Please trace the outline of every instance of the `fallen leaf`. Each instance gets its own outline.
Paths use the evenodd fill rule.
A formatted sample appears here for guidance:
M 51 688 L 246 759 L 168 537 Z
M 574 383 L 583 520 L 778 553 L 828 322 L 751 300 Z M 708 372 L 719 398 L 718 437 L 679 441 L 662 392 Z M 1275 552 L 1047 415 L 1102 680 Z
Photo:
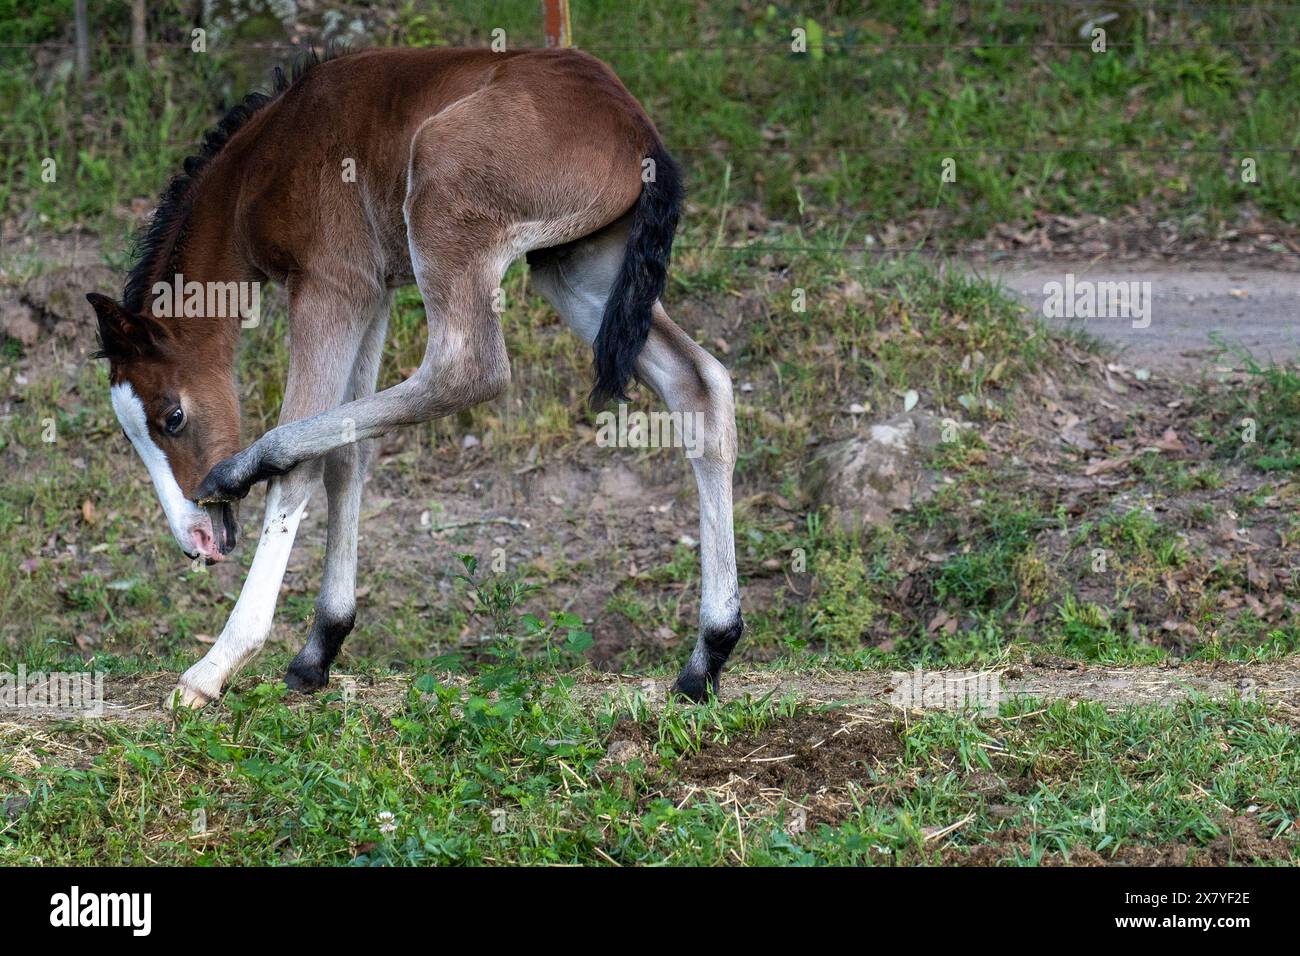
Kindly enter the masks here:
M 1176 452 L 1184 452 L 1188 449 L 1179 438 L 1176 431 L 1172 428 L 1166 428 L 1161 437 L 1155 444 L 1155 447 L 1163 451 Z
M 1084 470 L 1085 475 L 1089 476 L 1093 476 L 1121 469 L 1129 463 L 1127 459 L 1101 459 L 1089 463 Z
M 1246 560 L 1247 578 L 1252 587 L 1265 591 L 1269 590 L 1273 582 L 1273 574 L 1271 569 L 1260 569 L 1251 557 L 1247 556 Z

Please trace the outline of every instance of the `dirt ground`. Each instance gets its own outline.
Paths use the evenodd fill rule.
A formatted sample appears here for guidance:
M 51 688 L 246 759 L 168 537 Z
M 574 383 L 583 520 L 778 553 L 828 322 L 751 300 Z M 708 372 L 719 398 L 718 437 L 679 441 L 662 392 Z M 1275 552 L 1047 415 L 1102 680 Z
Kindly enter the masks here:
M 996 687 L 996 699 L 1090 700 L 1115 708 L 1132 705 L 1169 704 L 1194 694 L 1219 701 L 1231 698 L 1262 699 L 1276 705 L 1279 716 L 1295 714 L 1300 725 L 1300 660 L 1265 663 L 1210 663 L 1189 661 L 1167 666 L 1137 667 L 1106 667 L 1070 661 L 1046 659 L 1038 662 L 1010 664 L 983 671 L 936 670 L 923 672 L 923 678 L 962 686 L 981 679 L 983 687 Z M 809 705 L 865 706 L 876 711 L 940 709 L 948 705 L 920 694 L 909 697 L 907 687 L 916 685 L 916 672 L 793 671 L 741 666 L 726 671 L 722 700 L 790 697 Z M 12 726 L 73 718 L 139 723 L 170 718 L 162 703 L 175 684 L 176 675 L 168 673 L 105 676 L 102 711 L 91 716 L 39 707 L 6 709 L 4 722 Z M 575 696 L 594 706 L 605 701 L 619 702 L 639 693 L 653 709 L 664 705 L 667 684 L 637 676 L 583 669 L 575 674 Z M 372 678 L 335 672 L 330 685 L 351 699 L 389 712 L 402 706 L 411 683 L 407 677 Z M 236 687 L 251 687 L 252 678 L 237 679 Z M 306 706 L 312 698 L 300 694 L 292 699 Z M 29 691 L 41 685 L 29 677 Z M 441 678 L 454 684 L 455 676 Z
M 387 443 L 365 493 L 360 548 L 363 573 L 359 594 L 362 615 L 382 620 L 391 600 L 410 601 L 401 587 L 368 588 L 366 579 L 428 582 L 430 573 L 455 565 L 455 554 L 506 545 L 512 561 L 538 568 L 580 566 L 598 556 L 612 573 L 559 574 L 548 585 L 547 602 L 589 621 L 605 613 L 590 661 L 616 671 L 632 649 L 644 661 L 662 661 L 680 642 L 665 620 L 611 622 L 605 609 L 619 581 L 665 564 L 698 530 L 689 471 L 671 455 L 611 463 L 608 456 L 583 455 L 583 447 L 557 460 L 530 457 L 513 470 L 503 469 L 480 448 L 415 448 L 399 435 Z M 1231 261 L 1096 263 L 1081 258 L 1034 262 L 1033 268 L 993 261 L 974 267 L 997 276 L 1036 311 L 1046 282 L 1069 272 L 1095 280 L 1151 281 L 1156 307 L 1151 329 L 1135 330 L 1126 321 L 1092 320 L 1083 329 L 1127 350 L 1121 363 L 1079 352 L 1074 361 L 1092 367 L 1090 386 L 1042 379 L 1015 421 L 992 424 L 987 437 L 996 452 L 1001 442 L 1022 461 L 1026 482 L 1062 491 L 1061 506 L 1072 515 L 1128 495 L 1121 470 L 1154 445 L 1174 459 L 1196 450 L 1182 423 L 1186 385 L 1215 370 L 1213 333 L 1222 332 L 1247 345 L 1260 359 L 1296 356 L 1300 273 L 1257 268 Z M 1007 694 L 1044 698 L 1088 698 L 1120 704 L 1163 700 L 1192 692 L 1218 696 L 1254 692 L 1293 705 L 1300 682 L 1294 665 L 1231 664 L 1119 669 L 1037 663 L 1005 667 L 997 674 Z M 743 668 L 731 672 L 726 695 L 786 693 L 821 702 L 879 701 L 889 693 L 889 674 L 790 674 Z M 50 333 L 25 355 L 26 375 L 58 375 L 84 361 L 89 334 L 58 320 L 60 289 L 28 288 L 19 294 Z M 1205 547 L 1207 565 L 1243 548 L 1251 552 L 1250 580 L 1264 592 L 1288 562 L 1268 521 L 1258 521 L 1253 531 L 1261 540 L 1243 540 L 1237 526 L 1188 531 L 1189 541 Z M 174 674 L 108 678 L 106 711 L 111 719 L 154 719 Z M 320 495 L 310 505 L 284 586 L 287 594 L 312 595 L 326 532 Z M 916 542 L 916 571 L 900 585 L 899 613 L 924 611 L 925 542 Z M 754 594 L 788 582 L 741 555 L 742 569 Z M 697 599 L 688 583 L 663 583 L 677 599 L 659 604 L 682 618 L 691 616 Z M 640 686 L 640 679 L 593 673 L 582 682 L 594 695 Z M 63 250 L 81 285 L 98 281 L 84 249 Z M 302 627 L 279 620 L 270 646 L 297 649 Z M 1243 605 L 1240 612 L 1279 617 L 1293 611 L 1278 592 L 1273 603 Z M 426 609 L 450 599 L 446 575 L 438 575 L 438 590 L 426 587 L 419 600 Z M 740 486 L 738 505 L 782 509 L 783 503 Z M 212 569 L 226 592 L 238 592 L 241 570 L 233 563 Z M 1235 474 L 1220 496 L 1251 491 L 1262 479 Z M 1179 572 L 1178 587 L 1191 594 L 1198 588 L 1195 564 Z M 412 493 L 410 468 L 391 466 L 419 458 L 419 492 Z M 1153 594 L 1151 613 L 1160 613 L 1174 591 Z M 1195 507 L 1200 491 L 1161 507 Z M 259 512 L 258 492 L 245 504 L 245 520 Z M 1079 468 L 1063 474 L 1061 446 Z M 459 641 L 471 647 L 481 636 L 468 630 Z M 1049 555 L 1055 546 L 1047 533 L 1040 543 Z M 1288 503 L 1275 500 L 1263 506 L 1283 511 Z M 1053 449 L 1050 455 L 1036 455 L 1035 444 Z M 357 692 L 386 694 L 385 685 Z
M 861 800 L 886 799 L 909 783 L 887 771 L 904 747 L 891 716 L 868 708 L 809 714 L 772 725 L 755 736 L 709 746 L 678 761 L 667 789 L 679 804 L 706 798 L 748 809 L 752 813 L 784 813 L 789 829 L 799 833 L 822 824 L 834 826 L 850 817 Z M 1125 844 L 1106 857 L 1087 847 L 1075 847 L 1069 854 L 1047 853 L 1041 863 L 1048 866 L 1224 866 L 1232 863 L 1291 860 L 1293 844 L 1272 835 L 1268 827 L 1253 815 L 1241 814 L 1222 821 L 1221 834 L 1206 845 L 1180 842 L 1157 845 Z M 918 857 L 957 866 L 996 866 L 1012 855 L 1028 856 L 1032 828 L 1013 824 L 993 831 L 991 840 L 968 845 L 961 840 L 961 829 L 971 818 L 965 816 L 946 826 L 926 829 Z M 992 816 L 1011 815 L 1013 807 L 997 802 L 1011 791 L 1022 792 L 1034 786 L 1034 780 L 986 771 L 965 771 L 965 787 L 987 803 Z

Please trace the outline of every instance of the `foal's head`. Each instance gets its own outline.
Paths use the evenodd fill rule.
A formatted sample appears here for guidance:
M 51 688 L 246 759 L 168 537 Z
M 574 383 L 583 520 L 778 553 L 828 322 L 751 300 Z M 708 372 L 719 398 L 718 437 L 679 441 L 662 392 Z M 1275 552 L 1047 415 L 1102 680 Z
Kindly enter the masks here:
M 147 314 L 132 314 L 104 295 L 87 295 L 97 314 L 103 356 L 110 360 L 111 401 L 121 426 L 147 468 L 178 544 L 189 557 L 203 556 L 210 561 L 218 561 L 236 545 L 236 516 L 230 505 L 200 507 L 189 499 L 212 466 L 239 450 L 240 411 L 231 364 L 204 354 L 206 350 L 182 339 L 173 323 L 204 321 L 200 319 L 163 320 Z

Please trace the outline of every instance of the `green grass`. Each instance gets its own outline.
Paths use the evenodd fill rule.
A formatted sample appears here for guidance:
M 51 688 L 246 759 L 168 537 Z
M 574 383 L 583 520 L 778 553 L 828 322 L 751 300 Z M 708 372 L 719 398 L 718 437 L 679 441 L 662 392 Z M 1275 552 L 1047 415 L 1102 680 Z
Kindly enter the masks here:
M 505 864 L 917 864 L 977 859 L 1020 865 L 1159 852 L 1222 862 L 1224 841 L 1239 842 L 1245 817 L 1253 834 L 1280 838 L 1263 849 L 1242 842 L 1235 862 L 1297 861 L 1294 731 L 1263 702 L 1191 700 L 1168 706 L 1130 706 L 1117 711 L 1090 702 L 1006 702 L 998 716 L 877 713 L 873 719 L 898 743 L 869 759 L 855 751 L 834 769 L 847 775 L 833 790 L 844 809 L 833 821 L 791 827 L 805 794 L 795 787 L 777 804 L 750 795 L 737 803 L 692 786 L 688 758 L 720 747 L 749 754 L 764 733 L 836 712 L 772 697 L 695 708 L 672 703 L 656 712 L 636 693 L 592 701 L 568 675 L 592 640 L 573 615 L 520 613 L 531 587 L 516 575 L 495 575 L 466 555 L 457 583 L 492 640 L 480 654 L 444 655 L 416 667 L 415 676 L 389 704 L 343 698 L 338 687 L 308 703 L 287 699 L 282 684 L 243 681 L 212 710 L 140 726 L 108 721 L 50 727 L 33 736 L 11 724 L 0 749 L 0 792 L 10 820 L 0 828 L 0 863 L 260 865 Z M 797 612 L 835 646 L 853 646 L 879 609 L 867 606 L 892 578 L 887 561 L 813 521 L 796 538 L 817 573 L 818 598 Z M 826 656 L 787 642 L 789 669 L 838 670 L 989 662 L 1015 651 L 992 615 L 983 626 L 938 639 L 929 648 Z M 1159 659 L 1131 655 L 1103 609 L 1067 599 L 1060 609 L 1056 650 L 1082 659 L 1117 662 Z M 69 591 L 81 614 L 123 611 L 157 595 L 136 585 L 114 588 L 92 575 Z M 982 534 L 1004 532 L 1017 544 L 1042 519 L 1004 500 L 986 509 Z M 1124 514 L 1096 532 L 1117 547 L 1148 548 L 1159 538 L 1142 515 Z M 103 654 L 89 666 L 118 674 L 180 663 Z M 640 740 L 632 761 L 614 765 L 604 759 L 611 741 Z M 393 682 L 385 670 L 353 659 L 348 669 L 363 687 L 373 676 Z M 1294 649 L 1294 641 L 1275 633 L 1286 648 L 1252 647 L 1256 658 Z M 284 654 L 260 660 L 258 674 L 278 673 Z M 666 681 L 672 665 L 661 661 L 646 676 Z
M 1017 702 L 990 718 L 934 713 L 906 720 L 884 716 L 882 726 L 900 742 L 896 751 L 853 767 L 844 794 L 853 807 L 841 819 L 790 832 L 794 803 L 724 805 L 705 791 L 682 800 L 678 760 L 707 748 L 731 744 L 743 751 L 756 734 L 818 713 L 785 700 L 735 701 L 721 707 L 648 710 L 640 702 L 583 704 L 565 681 L 504 664 L 459 685 L 423 676 L 393 710 L 340 701 L 338 693 L 292 708 L 273 684 L 228 696 L 218 716 L 184 716 L 173 726 L 94 725 L 89 762 L 62 766 L 57 756 L 84 731 L 69 728 L 0 754 L 0 790 L 25 794 L 0 832 L 0 862 L 7 864 L 604 864 L 777 865 L 953 862 L 982 847 L 1007 864 L 1036 864 L 1047 854 L 1116 853 L 1134 848 L 1184 845 L 1196 859 L 1244 813 L 1284 840 L 1295 862 L 1294 821 L 1300 808 L 1292 781 L 1300 769 L 1292 732 L 1259 703 L 1191 700 L 1168 707 L 1130 707 L 1113 712 L 1097 704 Z M 608 743 L 639 738 L 642 749 L 625 765 L 603 762 Z M 961 821 L 954 833 L 936 841 L 927 835 Z
M 1262 365 L 1245 349 L 1228 349 L 1244 369 L 1246 380 L 1241 386 L 1220 390 L 1203 402 L 1210 414 L 1201 436 L 1213 445 L 1219 457 L 1247 462 L 1258 471 L 1288 473 L 1300 469 L 1300 376 L 1291 366 L 1275 364 Z

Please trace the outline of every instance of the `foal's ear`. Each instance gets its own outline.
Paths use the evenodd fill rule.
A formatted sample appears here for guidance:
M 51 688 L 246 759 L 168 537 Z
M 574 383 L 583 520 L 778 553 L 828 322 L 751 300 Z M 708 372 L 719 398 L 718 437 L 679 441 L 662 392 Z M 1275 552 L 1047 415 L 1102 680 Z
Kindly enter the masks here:
M 138 358 L 155 352 L 168 333 L 165 327 L 151 316 L 132 314 L 108 297 L 97 293 L 90 293 L 85 297 L 95 310 L 98 322 L 101 347 L 99 356 L 114 359 Z

